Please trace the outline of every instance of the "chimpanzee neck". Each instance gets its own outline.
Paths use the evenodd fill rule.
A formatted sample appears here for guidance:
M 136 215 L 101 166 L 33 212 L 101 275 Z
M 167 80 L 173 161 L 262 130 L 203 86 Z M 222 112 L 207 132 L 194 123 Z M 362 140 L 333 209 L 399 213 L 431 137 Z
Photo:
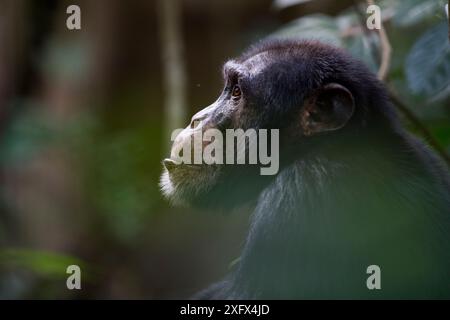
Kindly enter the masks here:
M 388 238 L 399 232 L 411 232 L 403 229 L 403 224 L 409 222 L 410 207 L 416 199 L 423 199 L 423 191 L 432 199 L 432 184 L 423 173 L 416 174 L 421 168 L 408 167 L 405 172 L 405 164 L 418 162 L 413 152 L 407 151 L 407 143 L 402 136 L 393 136 L 389 144 L 372 141 L 343 145 L 324 146 L 324 150 L 313 150 L 303 158 L 286 167 L 262 193 L 254 212 L 249 234 L 235 277 L 234 285 L 239 287 L 236 292 L 248 292 L 241 298 L 300 297 L 312 297 L 323 294 L 322 285 L 327 286 L 352 272 L 352 268 L 359 268 L 356 275 L 350 280 L 356 288 L 363 287 L 366 267 L 378 259 L 382 262 L 381 250 L 390 250 L 382 247 L 390 243 L 371 242 L 380 238 L 379 232 L 384 232 Z M 421 243 L 405 243 L 405 250 L 421 247 Z M 328 297 L 343 297 L 331 289 Z M 421 186 L 422 190 L 416 191 L 409 179 L 413 179 L 415 186 Z M 411 197 L 402 203 L 405 193 Z M 408 239 L 415 236 L 420 241 L 414 230 Z M 437 205 L 446 205 L 436 198 Z M 347 257 L 345 261 L 341 261 L 341 257 Z M 419 216 L 418 221 L 424 225 Z M 396 149 L 396 153 L 388 151 Z

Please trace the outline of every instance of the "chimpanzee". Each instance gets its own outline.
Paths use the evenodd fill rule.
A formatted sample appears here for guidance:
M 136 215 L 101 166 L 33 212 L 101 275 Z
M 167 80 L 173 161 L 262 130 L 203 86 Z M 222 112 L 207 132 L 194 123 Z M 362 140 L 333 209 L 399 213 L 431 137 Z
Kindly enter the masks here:
M 279 129 L 280 170 L 276 175 L 262 175 L 255 165 L 183 164 L 172 159 L 165 159 L 161 185 L 164 195 L 173 201 L 213 209 L 230 209 L 245 202 L 254 202 L 255 208 L 241 256 L 228 276 L 198 294 L 198 299 L 255 299 L 450 298 L 450 179 L 447 169 L 432 151 L 402 128 L 382 83 L 360 62 L 341 49 L 315 41 L 269 40 L 253 46 L 238 58 L 228 61 L 224 66 L 225 86 L 218 100 L 194 116 L 190 125 L 175 139 L 173 148 L 189 142 L 194 132 L 215 128 L 221 131 L 232 128 Z M 368 286 L 368 266 L 379 266 L 379 284 L 375 289 Z

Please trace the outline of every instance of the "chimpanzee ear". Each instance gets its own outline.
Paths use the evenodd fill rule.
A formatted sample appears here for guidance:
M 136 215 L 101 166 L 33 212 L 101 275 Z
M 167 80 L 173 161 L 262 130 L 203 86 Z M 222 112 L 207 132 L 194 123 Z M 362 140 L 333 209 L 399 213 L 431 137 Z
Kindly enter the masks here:
M 348 89 L 341 85 L 336 83 L 330 83 L 319 89 L 308 101 L 301 112 L 301 125 L 305 135 L 312 135 L 323 132 L 337 130 L 345 126 L 353 114 L 355 108 L 353 95 L 351 93 Z

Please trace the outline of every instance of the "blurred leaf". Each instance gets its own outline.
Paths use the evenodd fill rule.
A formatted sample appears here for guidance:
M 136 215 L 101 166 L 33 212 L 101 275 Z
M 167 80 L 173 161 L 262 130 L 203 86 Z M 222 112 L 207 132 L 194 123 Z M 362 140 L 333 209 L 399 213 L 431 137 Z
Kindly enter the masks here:
M 36 112 L 31 111 L 18 114 L 12 123 L 6 128 L 3 142 L 0 148 L 0 162 L 7 164 L 17 164 L 18 162 L 30 159 L 37 152 L 43 148 L 54 142 L 57 137 L 53 128 L 49 120 L 44 117 L 43 115 Z M 24 108 L 28 110 L 35 110 L 42 107 L 32 102 L 25 102 L 25 103 L 18 105 L 17 108 Z
M 443 22 L 426 31 L 414 45 L 407 57 L 405 66 L 408 85 L 413 92 L 419 94 L 423 94 L 429 97 L 439 95 L 441 99 L 448 95 L 450 83 L 450 46 L 448 40 L 448 26 L 447 22 Z
M 323 42 L 339 46 L 343 46 L 340 37 L 340 32 L 335 19 L 324 15 L 316 14 L 318 15 L 309 15 L 293 21 L 286 26 L 269 36 L 269 38 L 281 38 L 304 39 L 315 39 L 320 40 Z
M 86 136 L 90 134 L 92 128 L 95 124 L 95 120 L 88 114 L 81 114 L 68 121 L 61 123 L 57 123 L 44 112 L 39 111 L 45 107 L 34 101 L 22 101 L 13 106 L 17 109 L 22 109 L 15 116 L 14 120 L 6 127 L 3 140 L 0 146 L 0 163 L 7 165 L 16 165 L 22 162 L 28 161 L 41 151 L 50 146 L 55 146 L 71 148 L 77 143 L 85 143 Z M 78 147 L 82 148 L 82 144 Z
M 373 48 L 370 44 L 368 37 L 358 36 L 348 38 L 344 41 L 345 47 L 352 55 L 354 57 L 364 62 L 368 66 L 371 71 L 376 73 L 378 69 L 378 64 L 375 60 L 375 58 L 372 52 Z M 370 39 L 378 44 L 378 37 L 374 37 Z M 372 33 L 371 36 L 375 36 Z
M 326 43 L 347 49 L 352 55 L 366 63 L 372 71 L 376 71 L 378 67 L 371 50 L 373 49 L 368 41 L 378 41 L 374 34 L 369 35 L 371 38 L 361 32 L 354 35 L 343 38 L 344 31 L 358 24 L 359 20 L 355 13 L 351 12 L 335 19 L 324 15 L 312 15 L 303 17 L 292 22 L 269 37 L 278 38 L 309 39 L 316 39 Z
M 313 0 L 274 0 L 273 5 L 276 9 L 284 9 L 293 6 L 305 3 L 312 1 Z
M 442 1 L 434 0 L 425 1 L 423 0 L 410 0 L 406 1 L 400 1 L 395 14 L 393 21 L 395 25 L 404 27 L 413 25 L 418 23 L 436 14 L 440 10 L 444 7 L 444 3 Z
M 432 133 L 441 144 L 443 146 L 450 152 L 450 128 L 449 124 L 448 117 L 446 118 L 438 118 L 437 120 L 433 121 L 427 123 L 428 127 Z
M 65 42 L 60 40 L 58 41 L 51 41 L 45 50 L 47 50 L 44 56 L 41 60 L 41 67 L 43 68 L 44 72 L 52 75 L 58 78 L 81 80 L 86 74 L 89 67 L 88 62 L 89 60 L 87 55 L 88 50 L 81 40 L 75 41 L 71 39 Z
M 89 161 L 89 168 L 87 173 L 89 194 L 94 205 L 104 214 L 105 226 L 120 240 L 126 242 L 132 241 L 142 228 L 142 221 L 151 214 L 156 212 L 153 207 L 158 205 L 160 197 L 158 186 L 155 182 L 159 176 L 160 164 L 158 153 L 147 142 L 160 136 L 156 131 L 160 128 L 157 123 L 146 122 L 145 125 L 112 133 L 103 133 L 99 131 L 89 145 L 85 145 L 84 148 L 90 150 Z
M 51 252 L 37 251 L 25 249 L 8 249 L 0 251 L 0 265 L 17 268 L 17 267 L 27 269 L 42 276 L 57 277 L 66 277 L 67 275 L 66 270 L 69 265 L 78 265 L 83 270 L 84 263 L 80 260 L 71 256 L 53 253 Z

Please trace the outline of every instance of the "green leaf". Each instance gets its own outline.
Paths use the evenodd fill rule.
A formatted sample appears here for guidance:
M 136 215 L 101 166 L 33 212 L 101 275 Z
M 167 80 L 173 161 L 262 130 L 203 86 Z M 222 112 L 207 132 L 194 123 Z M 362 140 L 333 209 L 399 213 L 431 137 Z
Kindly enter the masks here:
M 66 270 L 69 265 L 79 265 L 83 270 L 83 262 L 76 258 L 66 255 L 43 251 L 39 251 L 24 249 L 8 249 L 0 251 L 0 266 L 12 267 L 17 268 L 22 268 L 36 273 L 42 276 L 57 277 L 67 277 Z
M 371 71 L 376 73 L 378 69 L 378 64 L 375 59 L 373 52 L 373 47 L 377 48 L 378 43 L 378 39 L 372 33 L 369 37 L 357 36 L 348 38 L 344 42 L 345 46 L 344 47 L 350 52 L 352 56 L 364 62 L 368 66 Z M 369 41 L 373 41 L 376 45 L 372 46 Z
M 418 23 L 436 14 L 439 10 L 443 10 L 444 5 L 442 1 L 434 0 L 425 1 L 423 0 L 410 0 L 406 1 L 401 1 L 396 9 L 396 12 L 393 21 L 395 26 L 400 26 L 404 27 L 413 25 Z
M 303 17 L 294 21 L 270 36 L 274 38 L 310 39 L 321 40 L 319 41 L 347 49 L 353 56 L 365 62 L 372 71 L 376 72 L 377 68 L 377 64 L 372 53 L 372 47 L 368 41 L 374 41 L 376 47 L 378 39 L 374 34 L 369 38 L 362 32 L 352 36 L 342 38 L 343 32 L 351 27 L 359 23 L 358 17 L 353 12 L 340 17 L 337 19 L 329 17 L 325 15 L 311 15 Z
M 280 10 L 283 9 L 293 6 L 306 3 L 311 1 L 313 0 L 274 0 L 273 5 L 275 8 Z
M 406 59 L 405 67 L 408 86 L 415 94 L 422 94 L 428 97 L 434 97 L 438 96 L 442 99 L 448 96 L 450 83 L 450 47 L 448 39 L 448 26 L 447 22 L 442 22 L 425 32 L 413 46 Z
M 325 15 L 316 14 L 318 15 L 312 15 L 300 18 L 293 21 L 278 31 L 269 36 L 269 38 L 298 39 L 313 39 L 338 46 L 343 46 L 340 37 L 340 32 L 335 19 L 334 19 Z

